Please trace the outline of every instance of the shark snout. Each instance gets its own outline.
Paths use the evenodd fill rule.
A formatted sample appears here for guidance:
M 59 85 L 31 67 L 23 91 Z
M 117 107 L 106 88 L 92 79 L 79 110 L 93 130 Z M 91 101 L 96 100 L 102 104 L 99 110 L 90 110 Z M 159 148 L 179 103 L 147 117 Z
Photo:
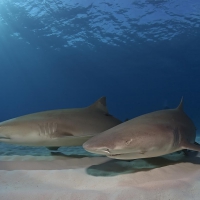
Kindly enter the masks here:
M 104 155 L 108 156 L 117 155 L 129 152 L 130 151 L 126 149 L 122 146 L 118 145 L 114 142 L 110 145 L 108 141 L 107 143 L 105 139 L 102 139 L 104 140 L 98 138 L 98 136 L 90 139 L 83 144 L 83 148 L 87 151 L 92 153 Z
M 87 151 L 93 153 L 107 156 L 108 157 L 113 157 L 121 155 L 121 152 L 117 151 L 113 149 L 111 149 L 107 147 L 101 147 L 93 146 L 89 144 L 87 142 L 83 144 L 83 148 Z
M 12 138 L 10 136 L 4 133 L 4 127 L 0 126 L 0 140 L 3 140 L 1 141 L 5 140 L 9 140 Z
M 120 156 L 125 154 L 129 154 L 130 153 L 135 151 L 132 149 L 127 149 L 126 146 L 115 145 L 105 146 L 105 142 L 102 142 L 98 140 L 94 140 L 94 138 L 92 138 L 83 144 L 83 148 L 87 151 L 92 153 L 104 155 L 108 157 L 115 157 Z
M 9 140 L 12 139 L 8 136 L 0 135 L 0 140 Z
M 111 154 L 111 150 L 109 148 L 105 147 L 100 147 L 93 145 L 95 144 L 90 144 L 89 142 L 85 142 L 83 145 L 83 148 L 87 151 L 93 153 L 101 154 L 103 155 L 107 155 Z

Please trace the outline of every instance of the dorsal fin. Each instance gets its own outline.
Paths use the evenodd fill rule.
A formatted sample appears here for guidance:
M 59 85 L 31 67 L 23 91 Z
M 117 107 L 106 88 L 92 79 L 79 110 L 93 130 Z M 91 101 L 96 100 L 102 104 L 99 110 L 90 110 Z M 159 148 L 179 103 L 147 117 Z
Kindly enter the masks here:
M 106 97 L 101 97 L 101 98 L 96 101 L 96 102 L 89 106 L 89 108 L 102 110 L 103 112 L 108 113 L 108 111 L 106 105 Z
M 180 111 L 184 111 L 183 108 L 183 97 L 182 97 L 180 102 L 177 108 L 176 109 Z

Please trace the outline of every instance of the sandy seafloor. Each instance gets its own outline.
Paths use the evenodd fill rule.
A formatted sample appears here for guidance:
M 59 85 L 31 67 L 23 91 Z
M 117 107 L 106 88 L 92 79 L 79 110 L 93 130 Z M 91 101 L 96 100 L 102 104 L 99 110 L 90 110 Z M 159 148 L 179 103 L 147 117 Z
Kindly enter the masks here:
M 122 200 L 126 199 L 143 200 L 199 200 L 200 196 L 200 153 L 197 154 L 191 153 L 191 155 L 186 157 L 182 152 L 172 154 L 161 157 L 128 161 L 114 160 L 106 157 L 88 153 L 81 147 L 63 147 L 59 149 L 60 153 L 55 153 L 51 154 L 49 150 L 44 147 L 25 147 L 0 143 L 0 200 L 69 200 L 96 200 L 117 199 Z M 200 136 L 196 139 L 200 143 Z

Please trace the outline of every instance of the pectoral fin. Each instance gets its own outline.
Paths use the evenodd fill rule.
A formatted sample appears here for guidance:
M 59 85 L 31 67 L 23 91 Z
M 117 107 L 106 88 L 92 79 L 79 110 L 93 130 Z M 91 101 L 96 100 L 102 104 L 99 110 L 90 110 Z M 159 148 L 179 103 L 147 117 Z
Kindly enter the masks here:
M 51 138 L 59 138 L 69 136 L 74 136 L 74 135 L 68 132 L 56 132 L 53 134 L 51 134 Z
M 186 149 L 194 151 L 200 151 L 200 145 L 197 143 L 196 142 L 193 144 L 186 141 L 182 143 L 182 149 Z

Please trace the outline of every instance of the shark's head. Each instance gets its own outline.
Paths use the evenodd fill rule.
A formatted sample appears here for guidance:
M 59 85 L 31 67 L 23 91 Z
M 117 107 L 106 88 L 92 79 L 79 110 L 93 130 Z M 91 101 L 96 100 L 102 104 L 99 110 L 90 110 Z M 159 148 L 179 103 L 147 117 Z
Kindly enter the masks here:
M 115 127 L 110 129 L 100 134 L 93 137 L 87 141 L 83 144 L 83 148 L 87 151 L 92 153 L 104 155 L 111 158 L 120 159 L 130 159 L 130 153 L 132 156 L 133 152 L 135 154 L 134 157 L 139 157 L 137 145 L 132 139 L 133 138 L 128 138 L 126 134 L 122 135 L 121 133 L 114 131 L 117 126 Z M 112 131 L 113 129 L 113 133 Z
M 36 131 L 37 131 L 36 127 L 32 127 L 34 126 L 29 124 L 31 123 L 24 123 L 24 121 L 15 121 L 13 118 L 12 120 L 8 120 L 1 123 L 0 124 L 0 142 L 3 142 L 17 144 L 28 144 L 26 143 L 30 142 L 31 138 L 33 139 Z

